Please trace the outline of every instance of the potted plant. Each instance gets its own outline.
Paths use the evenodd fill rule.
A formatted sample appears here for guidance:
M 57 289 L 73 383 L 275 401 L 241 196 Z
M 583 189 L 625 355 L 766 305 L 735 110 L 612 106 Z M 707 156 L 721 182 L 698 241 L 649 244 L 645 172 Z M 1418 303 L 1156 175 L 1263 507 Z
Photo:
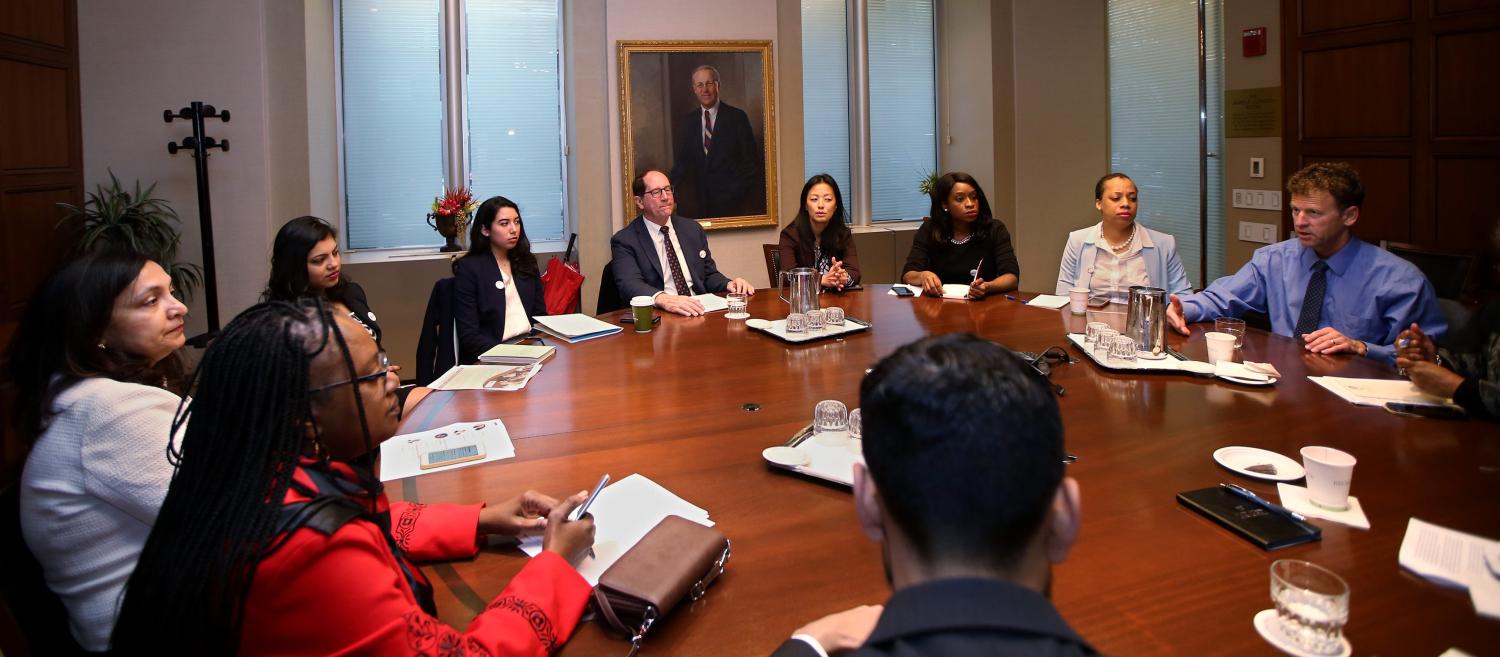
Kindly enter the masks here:
M 466 186 L 445 188 L 443 194 L 435 198 L 426 222 L 446 239 L 446 244 L 439 250 L 443 252 L 455 252 L 463 249 L 455 240 L 463 234 L 472 213 L 477 209 L 478 203 Z
M 97 185 L 95 191 L 87 193 L 82 207 L 64 203 L 57 204 L 67 213 L 59 225 L 72 224 L 78 235 L 75 253 L 86 253 L 110 246 L 128 248 L 144 255 L 159 264 L 168 274 L 177 293 L 185 300 L 190 300 L 194 289 L 202 283 L 203 270 L 196 263 L 180 263 L 176 261 L 180 240 L 178 215 L 165 200 L 154 196 L 155 182 L 143 191 L 138 180 L 131 191 L 125 190 L 111 169 L 109 186 Z

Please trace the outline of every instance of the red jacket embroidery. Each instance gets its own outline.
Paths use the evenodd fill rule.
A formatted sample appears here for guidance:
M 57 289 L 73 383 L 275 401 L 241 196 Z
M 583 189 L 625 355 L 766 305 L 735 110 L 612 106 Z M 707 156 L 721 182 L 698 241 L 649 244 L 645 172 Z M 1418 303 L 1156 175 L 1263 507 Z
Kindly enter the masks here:
M 329 536 L 310 528 L 297 529 L 284 546 L 259 565 L 252 584 L 241 636 L 241 655 L 324 656 L 328 655 L 547 656 L 571 636 L 591 594 L 591 588 L 568 562 L 548 551 L 531 560 L 496 599 L 461 633 L 422 611 L 379 527 L 366 519 L 355 518 Z M 429 505 L 389 503 L 392 536 L 413 561 L 472 557 L 477 551 L 477 516 L 482 505 Z M 307 499 L 294 490 L 288 493 L 286 504 Z M 377 508 L 385 508 L 388 503 L 383 493 L 377 500 Z M 296 475 L 299 481 L 310 483 L 300 468 Z

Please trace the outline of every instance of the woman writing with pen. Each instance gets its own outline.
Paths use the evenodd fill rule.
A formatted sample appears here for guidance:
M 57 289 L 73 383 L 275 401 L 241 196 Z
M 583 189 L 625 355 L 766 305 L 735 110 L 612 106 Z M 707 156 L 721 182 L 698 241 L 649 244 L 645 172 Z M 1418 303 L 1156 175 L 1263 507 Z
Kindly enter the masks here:
M 903 283 L 921 288 L 926 295 L 942 296 L 944 284 L 965 284 L 969 286 L 968 298 L 977 298 L 1018 289 L 1019 268 L 1007 229 L 992 213 L 987 200 L 977 181 L 966 173 L 952 172 L 939 178 L 931 193 L 930 216 L 917 231 L 902 274 Z

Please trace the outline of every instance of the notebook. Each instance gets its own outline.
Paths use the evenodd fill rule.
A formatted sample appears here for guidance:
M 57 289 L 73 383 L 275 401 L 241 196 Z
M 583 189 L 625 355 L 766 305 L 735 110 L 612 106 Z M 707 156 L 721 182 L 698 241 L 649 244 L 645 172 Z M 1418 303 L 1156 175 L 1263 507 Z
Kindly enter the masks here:
M 1266 550 L 1272 550 L 1322 539 L 1320 528 L 1273 512 L 1219 486 L 1178 493 L 1177 498 L 1179 503 L 1203 515 Z
M 479 362 L 486 364 L 498 364 L 521 365 L 545 361 L 555 354 L 556 348 L 552 346 L 541 345 L 499 344 L 480 355 Z
M 575 313 L 560 315 L 541 316 L 534 318 L 536 328 L 553 336 L 571 343 L 602 337 L 621 332 L 623 327 L 604 322 L 584 314 Z

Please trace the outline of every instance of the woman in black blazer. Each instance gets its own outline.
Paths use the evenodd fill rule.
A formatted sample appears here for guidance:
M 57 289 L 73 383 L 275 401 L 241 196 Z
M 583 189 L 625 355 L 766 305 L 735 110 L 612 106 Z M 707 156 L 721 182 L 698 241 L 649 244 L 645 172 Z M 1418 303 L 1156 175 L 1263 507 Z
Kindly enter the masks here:
M 370 308 L 365 291 L 356 283 L 343 275 L 336 230 L 324 220 L 310 215 L 289 220 L 278 232 L 274 240 L 270 266 L 270 276 L 262 296 L 262 301 L 292 301 L 304 296 L 319 296 L 343 306 L 349 316 L 366 329 L 379 345 L 382 336 L 376 315 Z
M 495 196 L 483 202 L 476 212 L 471 231 L 469 252 L 455 264 L 456 281 L 454 307 L 461 363 L 475 362 L 481 354 L 498 344 L 525 335 L 531 330 L 531 317 L 546 314 L 545 302 L 537 263 L 524 230 L 517 205 L 506 197 Z

